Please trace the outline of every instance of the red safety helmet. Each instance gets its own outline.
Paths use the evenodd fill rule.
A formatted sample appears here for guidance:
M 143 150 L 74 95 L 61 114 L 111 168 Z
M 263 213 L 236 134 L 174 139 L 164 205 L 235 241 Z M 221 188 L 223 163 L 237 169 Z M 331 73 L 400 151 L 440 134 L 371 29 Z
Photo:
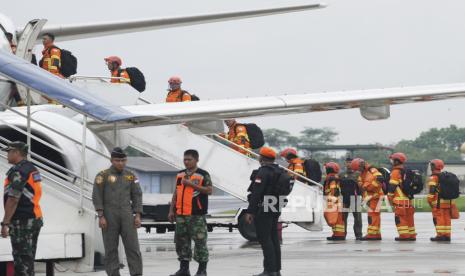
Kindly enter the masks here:
M 110 56 L 106 58 L 103 59 L 108 63 L 115 63 L 119 66 L 123 65 L 122 64 L 122 61 L 120 57 L 116 56 Z
M 353 171 L 358 171 L 366 165 L 365 160 L 364 160 L 360 158 L 356 158 L 353 160 L 352 161 L 350 166 Z
M 391 154 L 389 158 L 392 160 L 397 160 L 401 163 L 405 163 L 407 161 L 407 157 L 404 153 L 400 152 L 395 153 Z
M 182 82 L 181 78 L 178 76 L 173 76 L 169 78 L 168 83 L 171 84 L 181 84 Z
M 331 169 L 332 169 L 332 173 L 339 173 L 340 169 L 340 167 L 337 163 L 333 162 L 327 162 L 329 163 L 325 163 L 324 166 L 326 170 Z
M 287 149 L 282 150 L 280 154 L 280 156 L 287 159 L 289 155 L 292 155 L 297 156 L 297 152 L 296 149 L 292 148 L 285 148 Z
M 440 170 L 444 169 L 444 167 L 445 165 L 443 161 L 439 159 L 434 159 L 430 161 L 430 164 L 435 167 L 431 169 L 435 170 L 442 171 Z

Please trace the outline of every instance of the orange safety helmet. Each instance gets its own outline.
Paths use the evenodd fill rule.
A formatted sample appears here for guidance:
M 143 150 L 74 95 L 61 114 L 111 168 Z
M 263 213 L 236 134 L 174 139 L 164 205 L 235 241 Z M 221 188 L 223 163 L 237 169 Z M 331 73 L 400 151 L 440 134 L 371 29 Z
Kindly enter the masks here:
M 361 169 L 359 168 L 364 168 L 364 167 L 366 163 L 364 159 L 359 158 L 355 158 L 354 161 L 353 159 L 350 166 L 353 171 L 358 171 Z
M 106 58 L 103 59 L 108 63 L 115 63 L 119 66 L 123 65 L 122 64 L 122 61 L 120 57 L 116 56 L 110 56 Z
M 443 161 L 439 159 L 434 159 L 430 161 L 430 164 L 435 167 L 431 169 L 435 170 L 442 171 L 440 170 L 444 169 L 444 165 L 445 167 L 444 161 Z
M 404 153 L 400 152 L 395 153 L 391 154 L 389 158 L 392 160 L 397 160 L 401 163 L 403 164 L 404 163 L 407 161 L 407 157 Z
M 340 167 L 337 163 L 333 162 L 327 162 L 329 163 L 325 163 L 324 166 L 326 170 L 327 173 L 339 173 L 340 169 Z M 331 169 L 332 171 L 333 172 L 329 172 L 328 169 Z
M 182 82 L 181 78 L 178 76 L 173 76 L 169 78 L 168 83 L 171 84 L 181 84 Z
M 280 156 L 287 159 L 289 155 L 292 155 L 297 156 L 297 150 L 293 148 L 287 148 L 283 150 L 282 150 L 280 154 Z

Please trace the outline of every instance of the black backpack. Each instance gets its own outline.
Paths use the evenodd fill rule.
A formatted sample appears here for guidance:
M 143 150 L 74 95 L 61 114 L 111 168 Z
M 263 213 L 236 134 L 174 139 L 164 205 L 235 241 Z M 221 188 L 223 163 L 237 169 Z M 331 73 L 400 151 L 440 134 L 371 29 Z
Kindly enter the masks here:
M 276 180 L 273 183 L 271 187 L 271 194 L 277 196 L 288 196 L 292 191 L 295 182 L 294 178 L 290 176 L 287 172 L 282 169 L 279 169 L 279 170 L 275 172 L 276 176 Z
M 141 92 L 145 91 L 146 87 L 146 84 L 145 77 L 141 71 L 138 68 L 134 67 L 129 67 L 125 69 L 127 72 L 129 76 L 130 80 L 130 85 L 135 89 L 140 92 Z
M 197 95 L 193 94 L 191 94 L 187 91 L 186 90 L 182 90 L 181 97 L 181 102 L 182 100 L 182 96 L 183 98 L 184 94 L 187 94 L 191 96 L 191 101 L 199 101 L 200 99 Z
M 451 200 L 458 198 L 460 194 L 459 189 L 460 180 L 458 178 L 455 174 L 448 172 L 445 171 L 440 174 L 439 175 L 439 197 L 440 199 Z
M 245 127 L 250 141 L 250 145 L 252 149 L 258 149 L 262 147 L 265 143 L 264 136 L 262 130 L 255 124 L 251 123 L 249 124 L 239 124 L 244 126 Z
M 320 183 L 322 179 L 322 172 L 320 164 L 315 160 L 313 159 L 306 159 L 303 164 L 305 173 L 306 173 L 307 178 L 308 178 L 316 182 Z
M 406 169 L 403 173 L 402 189 L 404 193 L 405 193 L 410 197 L 414 197 L 412 196 L 421 193 L 424 187 L 423 179 L 419 171 L 415 170 Z
M 61 52 L 61 65 L 59 69 L 60 73 L 65 77 L 67 78 L 77 73 L 77 59 L 70 51 L 56 47 L 53 47 L 60 50 Z M 43 57 L 39 62 L 39 66 L 42 67 L 43 63 Z M 49 53 L 50 55 L 51 48 L 49 49 Z
M 390 170 L 384 167 L 379 167 L 381 168 L 375 168 L 381 173 L 382 177 L 381 184 L 383 192 L 386 195 L 388 192 L 389 183 L 390 179 L 390 174 L 391 174 Z

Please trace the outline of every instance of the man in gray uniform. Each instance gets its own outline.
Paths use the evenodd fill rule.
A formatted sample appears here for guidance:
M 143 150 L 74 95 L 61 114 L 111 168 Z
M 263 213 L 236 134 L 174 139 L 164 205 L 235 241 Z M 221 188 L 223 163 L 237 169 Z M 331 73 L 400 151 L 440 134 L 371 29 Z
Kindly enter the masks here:
M 142 275 L 142 259 L 138 239 L 137 230 L 141 225 L 142 199 L 142 192 L 137 178 L 132 172 L 125 169 L 127 161 L 127 157 L 121 148 L 113 148 L 111 155 L 111 161 L 112 165 L 109 169 L 102 171 L 96 175 L 93 192 L 93 202 L 99 218 L 99 226 L 102 230 L 105 252 L 105 267 L 106 271 L 109 276 L 120 276 L 119 271 L 120 267 L 118 255 L 118 251 L 119 237 L 121 236 L 125 250 L 130 273 L 130 275 Z

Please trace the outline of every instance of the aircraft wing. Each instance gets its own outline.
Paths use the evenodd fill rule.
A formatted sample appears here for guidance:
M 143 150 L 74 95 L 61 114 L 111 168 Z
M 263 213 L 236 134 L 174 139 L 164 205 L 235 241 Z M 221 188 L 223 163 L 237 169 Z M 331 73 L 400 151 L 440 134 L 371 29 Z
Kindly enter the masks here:
M 152 18 L 128 21 L 122 21 L 69 25 L 47 26 L 43 28 L 41 34 L 49 32 L 55 35 L 57 41 L 66 41 L 85 38 L 99 37 L 109 35 L 138 32 L 143 31 L 193 25 L 250 18 L 264 16 L 280 14 L 324 8 L 326 4 L 311 4 L 307 5 L 292 6 L 276 8 L 222 13 L 199 15 L 180 17 Z M 18 35 L 23 31 L 20 28 Z
M 38 67 L 24 60 L 4 51 L 0 50 L 0 74 L 13 81 L 21 84 L 45 96 L 94 119 L 94 124 L 100 124 L 102 128 L 117 122 L 121 128 L 150 125 L 162 125 L 192 122 L 206 122 L 221 119 L 271 115 L 278 115 L 317 112 L 354 108 L 360 108 L 362 115 L 368 120 L 384 119 L 389 117 L 389 105 L 449 99 L 461 97 L 465 97 L 465 83 L 378 89 L 289 95 L 218 100 L 205 100 L 193 102 L 177 103 L 167 103 L 127 106 L 114 106 L 98 96 L 76 86 L 66 80 L 61 79 Z
M 152 117 L 148 125 L 158 125 L 189 122 L 198 122 L 232 118 L 272 115 L 280 115 L 359 108 L 363 117 L 369 120 L 385 119 L 389 117 L 389 105 L 422 102 L 465 97 L 465 83 L 450 84 L 393 88 L 348 91 L 276 96 L 259 97 L 219 100 L 210 100 L 194 102 L 153 104 L 138 106 L 127 106 L 123 108 L 132 114 L 137 115 L 146 119 Z

